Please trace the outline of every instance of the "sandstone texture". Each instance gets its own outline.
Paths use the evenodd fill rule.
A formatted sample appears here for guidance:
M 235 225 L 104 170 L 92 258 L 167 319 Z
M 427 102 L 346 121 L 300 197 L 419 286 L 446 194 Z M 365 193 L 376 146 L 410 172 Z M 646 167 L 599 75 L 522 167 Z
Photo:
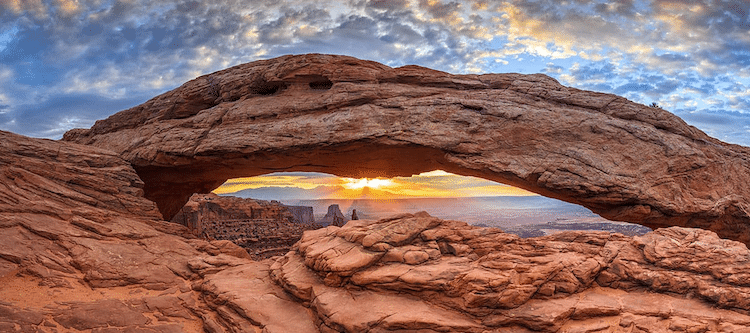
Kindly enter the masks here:
M 299 240 L 304 230 L 314 230 L 323 226 L 315 223 L 305 223 L 312 215 L 312 207 L 292 207 L 283 205 L 279 202 L 240 198 L 229 196 L 221 196 L 212 193 L 208 194 L 194 194 L 183 208 L 175 216 L 171 221 L 184 225 L 195 235 L 203 239 L 231 241 L 245 249 L 253 259 L 263 259 L 276 255 L 283 255 Z M 295 214 L 303 211 L 306 214 Z
M 454 75 L 416 66 L 393 68 L 377 63 L 343 56 L 313 54 L 283 57 L 244 64 L 197 78 L 145 103 L 97 122 L 90 130 L 71 130 L 63 139 L 115 151 L 131 163 L 144 183 L 145 197 L 155 201 L 164 217 L 171 220 L 193 193 L 206 193 L 230 178 L 282 171 L 315 171 L 350 177 L 405 176 L 438 169 L 458 174 L 489 179 L 587 207 L 607 219 L 639 223 L 649 227 L 683 226 L 713 230 L 722 237 L 750 243 L 750 149 L 713 139 L 665 110 L 639 105 L 619 96 L 567 88 L 548 76 L 512 74 Z
M 269 266 L 251 261 L 243 249 L 227 241 L 206 241 L 193 238 L 187 228 L 163 220 L 155 204 L 143 197 L 143 184 L 129 163 L 113 152 L 70 143 L 30 138 L 0 131 L 0 332 L 260 332 L 268 320 L 254 321 L 212 303 L 214 294 L 203 291 L 205 268 L 196 263 L 239 262 L 259 266 L 259 270 Z M 258 306 L 277 303 L 275 299 L 266 300 L 268 293 L 284 294 L 282 289 L 269 282 L 263 290 L 253 290 L 260 299 Z M 268 332 L 290 332 L 294 330 L 268 330 Z
M 294 249 L 273 264 L 270 272 L 273 279 L 314 313 L 321 332 L 385 332 L 406 330 L 428 332 L 750 332 L 750 291 L 747 276 L 750 271 L 750 253 L 744 244 L 719 238 L 711 231 L 673 227 L 634 237 L 602 232 L 566 232 L 539 238 L 525 239 L 490 228 L 473 227 L 462 222 L 441 220 L 419 212 L 378 221 L 354 220 L 341 227 L 332 227 L 306 232 Z
M 673 227 L 634 237 L 602 232 L 567 232 L 528 240 L 491 228 L 472 227 L 462 222 L 440 220 L 425 213 L 407 214 L 381 220 L 352 220 L 342 227 L 332 226 L 306 232 L 287 254 L 262 261 L 252 261 L 244 250 L 231 242 L 198 240 L 184 225 L 163 221 L 154 203 L 143 198 L 143 184 L 130 164 L 111 151 L 64 142 L 28 138 L 0 131 L 0 308 L 0 332 L 281 332 L 750 332 L 750 253 L 743 243 L 722 239 L 709 230 Z

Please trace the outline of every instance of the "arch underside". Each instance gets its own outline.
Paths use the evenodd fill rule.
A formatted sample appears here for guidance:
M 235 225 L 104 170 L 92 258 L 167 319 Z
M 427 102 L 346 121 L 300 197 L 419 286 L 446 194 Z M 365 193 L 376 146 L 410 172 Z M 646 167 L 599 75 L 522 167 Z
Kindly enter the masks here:
M 305 55 L 284 57 L 241 65 L 201 77 L 132 109 L 126 110 L 99 122 L 90 130 L 70 130 L 63 139 L 114 150 L 132 163 L 145 185 L 145 196 L 157 203 L 165 219 L 170 219 L 193 193 L 210 192 L 228 179 L 284 171 L 313 171 L 354 178 L 406 176 L 439 169 L 460 175 L 480 177 L 586 207 L 607 219 L 636 223 L 655 228 L 666 226 L 698 227 L 714 231 L 723 237 L 750 243 L 750 149 L 714 140 L 667 111 L 636 104 L 621 97 L 564 87 L 548 76 L 512 74 L 454 75 L 414 66 L 395 68 L 343 56 Z
M 647 204 L 637 202 L 635 198 L 625 199 L 621 193 L 615 192 L 606 194 L 591 192 L 589 188 L 578 186 L 570 188 L 553 184 L 545 184 L 540 178 L 553 178 L 543 172 L 529 174 L 524 178 L 511 171 L 494 171 L 491 167 L 471 165 L 467 167 L 464 156 L 457 156 L 437 149 L 410 144 L 405 144 L 386 139 L 358 141 L 344 144 L 301 147 L 277 152 L 270 150 L 247 155 L 237 154 L 222 154 L 220 159 L 199 158 L 188 165 L 172 167 L 135 167 L 145 184 L 145 196 L 156 202 L 165 219 L 171 219 L 193 193 L 207 193 L 217 188 L 228 179 L 257 176 L 274 172 L 317 172 L 333 174 L 340 177 L 363 178 L 409 176 L 438 169 L 459 175 L 477 177 L 521 188 L 545 196 L 584 206 L 607 219 L 641 224 L 651 228 L 679 225 L 720 231 L 721 221 L 712 216 L 689 215 L 667 215 Z M 744 230 L 744 223 L 730 233 L 737 236 L 737 230 Z

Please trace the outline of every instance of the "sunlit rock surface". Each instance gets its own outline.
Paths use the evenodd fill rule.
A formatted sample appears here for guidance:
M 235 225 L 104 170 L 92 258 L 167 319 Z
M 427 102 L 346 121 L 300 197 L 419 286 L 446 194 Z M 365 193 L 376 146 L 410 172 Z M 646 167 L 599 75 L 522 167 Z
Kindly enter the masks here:
M 283 171 L 315 171 L 350 177 L 405 176 L 438 169 L 457 174 L 475 176 L 516 186 L 551 197 L 582 205 L 608 219 L 639 223 L 649 227 L 684 226 L 715 231 L 722 237 L 750 243 L 750 149 L 714 140 L 665 110 L 633 103 L 622 97 L 564 87 L 549 76 L 512 74 L 454 75 L 415 66 L 393 68 L 377 63 L 343 56 L 321 55 L 298 55 L 248 63 L 200 77 L 143 104 L 99 121 L 89 130 L 76 129 L 67 133 L 63 139 L 113 150 L 131 163 L 145 184 L 145 197 L 155 201 L 163 215 L 170 220 L 194 192 L 209 192 L 229 178 Z
M 750 270 L 750 253 L 744 244 L 719 238 L 711 231 L 673 227 L 630 238 L 605 232 L 568 232 L 532 239 L 522 239 L 493 228 L 472 227 L 462 222 L 440 220 L 419 212 L 377 221 L 349 221 L 343 228 L 333 227 L 307 232 L 291 251 L 271 265 L 271 275 L 278 284 L 312 310 L 322 331 L 338 332 L 393 331 L 404 329 L 447 332 L 522 332 L 526 331 L 561 332 L 738 332 L 750 329 L 750 292 L 748 281 Z
M 604 232 L 568 232 L 535 239 L 522 239 L 493 228 L 472 227 L 462 222 L 440 220 L 423 213 L 402 215 L 378 221 L 354 220 L 341 227 L 334 226 L 307 232 L 286 255 L 259 262 L 248 259 L 242 250 L 231 242 L 196 240 L 184 226 L 162 220 L 154 203 L 143 198 L 140 180 L 130 165 L 111 151 L 64 142 L 28 138 L 0 131 L 0 302 L 0 332 L 426 332 L 747 332 L 750 328 L 749 252 L 743 243 L 720 239 L 711 231 L 673 227 L 633 238 Z

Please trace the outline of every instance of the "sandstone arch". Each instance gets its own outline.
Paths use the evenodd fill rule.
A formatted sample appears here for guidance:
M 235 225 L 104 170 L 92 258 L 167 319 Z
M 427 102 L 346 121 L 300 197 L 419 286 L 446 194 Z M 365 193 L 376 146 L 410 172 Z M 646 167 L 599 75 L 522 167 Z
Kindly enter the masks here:
M 277 58 L 245 64 L 197 78 L 172 91 L 100 121 L 88 130 L 76 129 L 65 134 L 65 140 L 107 148 L 115 151 L 131 162 L 145 184 L 145 197 L 154 200 L 167 220 L 196 192 L 209 192 L 229 178 L 258 175 L 276 171 L 318 171 L 349 177 L 404 176 L 436 169 L 493 180 L 580 205 L 610 219 L 638 223 L 654 228 L 673 225 L 710 229 L 727 238 L 750 242 L 750 149 L 713 139 L 667 111 L 636 104 L 618 96 L 569 88 L 544 75 L 498 74 L 476 75 L 453 75 L 416 66 L 395 68 L 350 57 L 312 54 Z

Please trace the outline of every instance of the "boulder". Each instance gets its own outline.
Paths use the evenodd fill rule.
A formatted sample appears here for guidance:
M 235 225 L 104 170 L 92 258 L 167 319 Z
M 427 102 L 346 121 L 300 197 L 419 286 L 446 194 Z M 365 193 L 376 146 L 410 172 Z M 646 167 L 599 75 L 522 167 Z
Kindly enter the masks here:
M 651 228 L 681 226 L 711 230 L 723 237 L 750 243 L 750 148 L 725 143 L 710 137 L 665 110 L 638 104 L 616 95 L 592 92 L 563 86 L 549 76 L 512 74 L 454 75 L 417 66 L 393 67 L 345 56 L 310 54 L 286 56 L 244 64 L 193 79 L 180 87 L 96 123 L 90 130 L 76 129 L 65 134 L 64 140 L 110 149 L 130 162 L 144 182 L 145 197 L 155 201 L 164 217 L 171 219 L 194 193 L 208 193 L 228 179 L 284 171 L 324 172 L 350 178 L 407 176 L 437 169 L 496 181 L 583 206 L 608 219 L 642 224 Z

